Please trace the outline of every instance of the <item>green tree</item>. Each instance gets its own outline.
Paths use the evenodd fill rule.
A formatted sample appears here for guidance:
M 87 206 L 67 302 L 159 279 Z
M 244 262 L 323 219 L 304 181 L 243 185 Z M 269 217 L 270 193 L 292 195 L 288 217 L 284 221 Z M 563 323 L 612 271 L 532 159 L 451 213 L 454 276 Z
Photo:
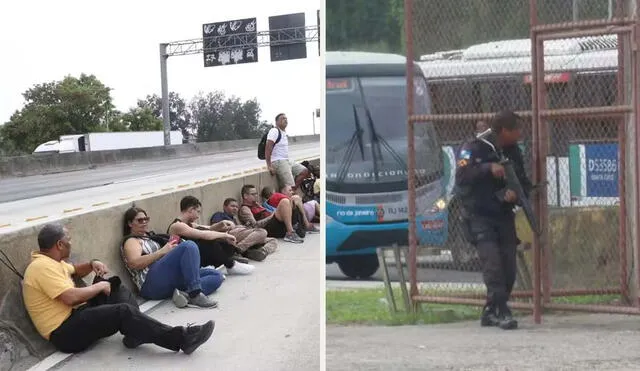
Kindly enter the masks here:
M 142 108 L 136 107 L 129 110 L 129 111 L 123 114 L 118 112 L 115 116 L 115 120 L 109 122 L 109 127 L 110 131 L 156 131 L 163 130 L 163 123 L 154 113 L 150 108 Z
M 238 98 L 234 96 L 228 98 L 221 92 L 212 92 L 205 94 L 199 94 L 190 101 L 189 108 L 193 121 L 197 128 L 197 141 L 199 142 L 258 138 L 269 125 L 265 121 L 260 121 L 261 110 L 257 100 L 254 99 L 243 102 Z
M 169 95 L 169 118 L 171 130 L 181 130 L 184 137 L 189 137 L 191 132 L 195 129 L 195 127 L 191 119 L 191 115 L 186 102 L 178 93 L 170 92 Z M 138 100 L 138 108 L 149 109 L 156 118 L 162 120 L 162 102 L 161 97 L 156 94 L 148 95 L 144 100 Z
M 419 55 L 440 51 L 465 48 L 474 44 L 505 39 L 528 38 L 530 26 L 529 0 L 414 0 L 411 12 L 413 19 L 413 44 L 416 59 Z M 365 51 L 405 53 L 404 19 L 405 15 L 403 0 L 326 0 L 326 40 L 327 50 L 361 50 Z M 544 24 L 571 21 L 573 16 L 571 0 L 546 0 L 539 2 L 537 13 L 539 22 Z M 579 19 L 602 19 L 608 17 L 608 0 L 577 0 L 579 5 Z
M 38 84 L 24 92 L 25 106 L 20 110 L 15 112 L 11 117 L 0 129 L 0 137 L 2 141 L 0 145 L 6 154 L 16 154 L 31 153 L 38 145 L 47 141 L 58 139 L 60 135 L 102 131 L 106 131 L 106 121 L 107 115 L 113 108 L 109 88 L 92 75 L 81 74 L 79 78 L 67 76 L 62 80 Z

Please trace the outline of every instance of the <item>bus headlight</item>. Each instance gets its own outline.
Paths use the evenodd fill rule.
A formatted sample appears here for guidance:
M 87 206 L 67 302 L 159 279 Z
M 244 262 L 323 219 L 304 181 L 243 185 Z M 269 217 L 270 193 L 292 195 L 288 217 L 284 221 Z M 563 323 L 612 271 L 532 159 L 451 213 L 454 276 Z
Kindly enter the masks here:
M 447 203 L 445 199 L 444 198 L 440 198 L 434 203 L 431 209 L 432 214 L 433 213 L 440 212 L 446 209 Z

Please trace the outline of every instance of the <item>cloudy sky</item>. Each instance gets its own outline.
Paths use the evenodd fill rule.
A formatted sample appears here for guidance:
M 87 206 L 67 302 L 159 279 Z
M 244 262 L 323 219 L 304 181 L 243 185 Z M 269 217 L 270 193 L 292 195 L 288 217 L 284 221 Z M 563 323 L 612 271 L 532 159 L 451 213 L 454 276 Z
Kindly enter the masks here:
M 0 43 L 3 49 L 0 73 L 0 124 L 8 121 L 12 113 L 24 105 L 22 93 L 34 84 L 61 79 L 66 75 L 93 74 L 113 90 L 112 95 L 117 109 L 124 111 L 148 94 L 160 93 L 159 43 L 198 38 L 202 36 L 202 25 L 206 23 L 256 17 L 258 31 L 268 31 L 268 16 L 305 12 L 307 26 L 317 24 L 316 12 L 320 7 L 321 0 L 238 0 L 228 1 L 214 0 L 152 1 L 148 0 L 99 2 L 72 0 L 22 0 L 18 1 L 2 1 L 0 8 Z M 168 61 L 169 89 L 189 99 L 200 91 L 223 90 L 228 96 L 235 95 L 245 99 L 257 98 L 263 110 L 262 118 L 270 122 L 277 113 L 286 112 L 289 118 L 289 133 L 293 135 L 313 133 L 313 111 L 321 105 L 320 61 L 317 51 L 317 42 L 307 44 L 307 59 L 271 63 L 268 47 L 259 48 L 259 63 L 204 68 L 202 55 L 171 57 Z M 316 118 L 316 133 L 320 131 L 319 124 Z

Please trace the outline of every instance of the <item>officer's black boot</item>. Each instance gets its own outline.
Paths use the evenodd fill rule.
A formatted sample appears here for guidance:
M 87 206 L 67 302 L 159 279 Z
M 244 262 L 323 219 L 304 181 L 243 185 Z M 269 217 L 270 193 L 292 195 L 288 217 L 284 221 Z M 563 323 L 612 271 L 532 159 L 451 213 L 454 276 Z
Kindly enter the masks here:
M 514 319 L 511 311 L 505 302 L 505 304 L 499 306 L 499 311 L 498 315 L 499 321 L 499 327 L 504 330 L 509 330 L 518 328 L 518 322 Z
M 482 313 L 481 320 L 481 326 L 484 327 L 495 327 L 500 325 L 500 320 L 497 315 L 497 312 L 494 306 L 486 305 L 485 306 Z

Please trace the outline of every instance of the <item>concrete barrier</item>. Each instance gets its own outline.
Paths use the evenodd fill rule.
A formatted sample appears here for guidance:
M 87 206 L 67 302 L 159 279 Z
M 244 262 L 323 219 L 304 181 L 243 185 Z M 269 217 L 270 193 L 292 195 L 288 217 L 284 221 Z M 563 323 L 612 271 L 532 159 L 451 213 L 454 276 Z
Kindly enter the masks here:
M 72 238 L 72 253 L 69 259 L 74 262 L 83 262 L 94 258 L 105 262 L 113 274 L 120 276 L 124 284 L 130 288 L 134 287 L 123 265 L 119 250 L 124 226 L 123 214 L 133 204 L 146 210 L 150 218 L 150 229 L 164 234 L 169 224 L 179 213 L 179 201 L 183 196 L 192 195 L 198 198 L 203 204 L 201 222 L 207 223 L 213 212 L 222 210 L 222 204 L 225 198 L 230 197 L 240 199 L 240 188 L 246 184 L 252 184 L 259 188 L 267 185 L 275 186 L 275 178 L 263 171 L 250 173 L 245 173 L 222 177 L 218 181 L 210 182 L 157 195 L 122 202 L 106 208 L 67 217 L 60 220 L 70 231 Z M 0 371 L 25 369 L 54 352 L 53 347 L 39 336 L 29 318 L 22 302 L 19 278 L 12 272 L 0 265 L 0 342 Z M 37 250 L 37 234 L 44 223 L 33 224 L 32 226 L 4 234 L 0 247 L 20 272 L 24 271 L 30 260 L 31 251 Z M 315 165 L 319 165 L 319 159 L 309 161 Z M 86 283 L 93 279 L 93 275 L 88 275 Z
M 127 149 L 123 150 L 68 153 L 37 154 L 22 156 L 0 158 L 0 178 L 15 177 L 46 174 L 51 173 L 80 170 L 113 164 L 149 160 L 187 157 L 237 151 L 251 149 L 255 149 L 257 154 L 257 145 L 260 139 L 246 139 L 244 140 L 207 142 L 201 143 L 191 143 L 179 145 Z M 301 136 L 289 137 L 289 144 L 297 144 L 319 142 L 319 135 L 307 135 Z

